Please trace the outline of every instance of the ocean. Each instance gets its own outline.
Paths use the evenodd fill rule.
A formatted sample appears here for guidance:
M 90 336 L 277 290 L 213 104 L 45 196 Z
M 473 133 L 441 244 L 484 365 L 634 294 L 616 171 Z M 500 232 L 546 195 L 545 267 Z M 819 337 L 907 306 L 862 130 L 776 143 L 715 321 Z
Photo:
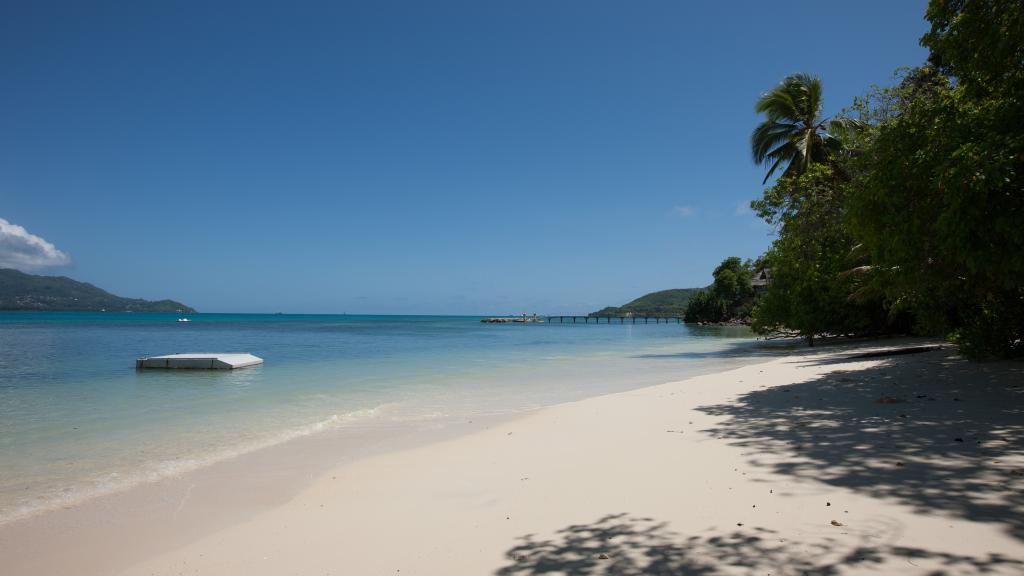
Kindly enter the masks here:
M 477 415 L 509 414 L 563 402 L 665 382 L 748 363 L 764 352 L 746 327 L 704 327 L 676 324 L 482 324 L 479 317 L 431 316 L 194 314 L 190 323 L 178 323 L 176 314 L 136 313 L 0 312 L 0 523 L 183 472 L 233 456 L 321 431 L 382 426 L 437 426 Z M 250 352 L 265 359 L 264 365 L 232 371 L 135 371 L 136 357 L 180 352 Z

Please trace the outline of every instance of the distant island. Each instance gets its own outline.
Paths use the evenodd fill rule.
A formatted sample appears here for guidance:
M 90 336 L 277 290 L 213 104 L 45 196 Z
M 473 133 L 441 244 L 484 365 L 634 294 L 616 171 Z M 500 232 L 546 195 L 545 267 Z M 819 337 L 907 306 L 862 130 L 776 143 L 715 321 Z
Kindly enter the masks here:
M 702 289 L 700 288 L 680 288 L 653 292 L 640 297 L 620 307 L 607 307 L 588 315 L 592 317 L 605 316 L 647 315 L 652 316 L 683 316 L 690 299 Z
M 14 269 L 0 269 L 0 310 L 65 311 L 173 312 L 194 313 L 194 309 L 179 302 L 171 300 L 150 301 L 142 299 L 125 298 L 114 295 L 91 284 L 74 280 L 63 276 L 49 276 L 28 274 Z

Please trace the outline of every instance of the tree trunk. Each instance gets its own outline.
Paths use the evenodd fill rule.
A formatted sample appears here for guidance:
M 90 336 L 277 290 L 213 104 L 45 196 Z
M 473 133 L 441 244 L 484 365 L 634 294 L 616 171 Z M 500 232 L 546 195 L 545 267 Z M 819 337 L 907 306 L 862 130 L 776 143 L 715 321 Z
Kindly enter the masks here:
M 807 336 L 809 348 L 810 347 L 814 347 L 814 334 L 810 334 Z

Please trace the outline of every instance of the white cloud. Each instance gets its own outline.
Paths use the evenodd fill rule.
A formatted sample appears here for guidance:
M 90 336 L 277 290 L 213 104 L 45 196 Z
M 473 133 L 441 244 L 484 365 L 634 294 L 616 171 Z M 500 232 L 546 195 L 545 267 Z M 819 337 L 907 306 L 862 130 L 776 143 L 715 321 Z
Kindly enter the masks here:
M 736 204 L 734 214 L 737 216 L 749 216 L 754 214 L 749 205 L 749 202 L 743 201 Z
M 695 215 L 697 210 L 695 208 L 688 206 L 676 206 L 672 208 L 672 213 L 678 216 L 683 218 L 687 218 Z
M 30 233 L 24 227 L 11 223 L 0 217 L 0 268 L 13 268 L 25 271 L 30 271 L 43 268 L 68 265 L 71 261 L 69 256 L 56 248 L 53 244 L 40 237 Z

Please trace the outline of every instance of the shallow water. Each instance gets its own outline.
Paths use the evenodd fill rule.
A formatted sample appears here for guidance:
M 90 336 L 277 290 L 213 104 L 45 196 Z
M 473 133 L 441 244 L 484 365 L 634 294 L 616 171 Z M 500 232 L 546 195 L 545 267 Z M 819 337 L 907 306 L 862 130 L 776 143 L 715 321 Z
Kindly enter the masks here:
M 194 468 L 230 456 L 325 429 L 449 421 L 477 414 L 508 413 L 677 379 L 751 361 L 759 352 L 746 328 L 689 326 L 678 324 L 566 324 L 482 325 L 476 317 L 197 314 L 191 323 L 177 323 L 175 314 L 101 313 L 0 313 L 0 522 Z M 139 356 L 199 351 L 250 352 L 265 359 L 265 365 L 233 371 L 135 371 L 134 360 Z

